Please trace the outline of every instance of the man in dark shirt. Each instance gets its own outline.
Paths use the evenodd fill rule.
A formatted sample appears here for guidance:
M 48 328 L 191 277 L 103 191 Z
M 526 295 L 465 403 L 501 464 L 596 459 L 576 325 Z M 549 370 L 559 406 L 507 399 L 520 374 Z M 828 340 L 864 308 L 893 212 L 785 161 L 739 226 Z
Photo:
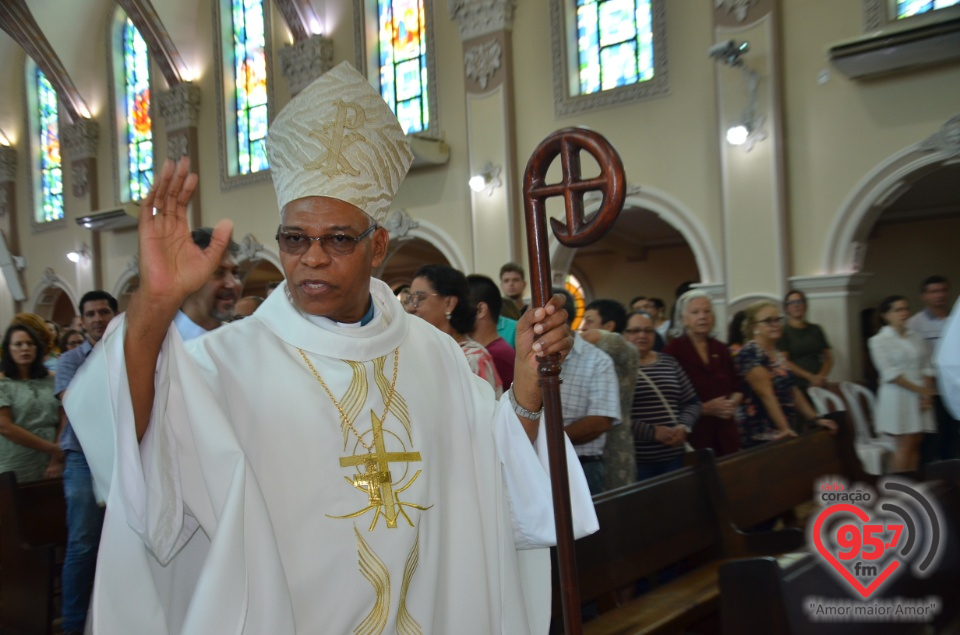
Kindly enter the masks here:
M 68 538 L 62 573 L 62 627 L 64 635 L 83 633 L 92 590 L 104 510 L 95 499 L 90 471 L 83 451 L 68 421 L 61 435 L 60 444 L 65 455 L 64 488 L 67 507 L 67 522 Z M 118 311 L 117 299 L 105 291 L 96 290 L 85 293 L 79 304 L 80 316 L 88 338 L 78 347 L 61 355 L 58 360 L 55 382 L 55 393 L 61 400 L 70 383 L 104 333 L 110 321 Z

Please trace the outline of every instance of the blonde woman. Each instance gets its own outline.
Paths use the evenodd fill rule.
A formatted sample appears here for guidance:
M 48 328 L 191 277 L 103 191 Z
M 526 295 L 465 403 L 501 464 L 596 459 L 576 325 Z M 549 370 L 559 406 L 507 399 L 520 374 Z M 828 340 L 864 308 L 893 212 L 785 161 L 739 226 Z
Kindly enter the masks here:
M 782 337 L 785 318 L 780 311 L 779 304 L 771 301 L 761 301 L 746 308 L 743 330 L 746 343 L 735 358 L 738 369 L 743 380 L 743 399 L 738 411 L 738 422 L 740 427 L 741 447 L 745 449 L 768 441 L 797 436 L 790 423 L 798 411 L 809 423 L 815 423 L 831 430 L 837 429 L 831 420 L 819 418 L 807 399 L 796 386 L 793 375 L 788 366 L 786 356 L 776 348 L 777 341 Z

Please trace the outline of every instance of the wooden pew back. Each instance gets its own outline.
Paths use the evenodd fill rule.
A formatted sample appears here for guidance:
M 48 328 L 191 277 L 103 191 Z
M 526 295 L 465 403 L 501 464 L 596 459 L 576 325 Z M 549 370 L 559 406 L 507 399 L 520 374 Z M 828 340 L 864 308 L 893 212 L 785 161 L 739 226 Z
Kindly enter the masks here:
M 599 532 L 576 541 L 577 564 L 582 601 L 588 602 L 628 585 L 669 565 L 702 552 L 719 552 L 721 536 L 716 522 L 714 509 L 706 488 L 704 475 L 709 454 L 696 464 L 665 475 L 599 494 L 594 500 L 600 526 Z
M 18 484 L 13 472 L 0 474 L 0 594 L 0 627 L 10 633 L 51 633 L 55 612 L 54 596 L 59 569 L 57 553 L 65 547 L 67 538 L 66 525 L 66 506 L 61 478 Z
M 876 478 L 864 472 L 855 451 L 853 430 L 845 412 L 837 412 L 828 416 L 838 424 L 837 438 L 823 431 L 809 432 L 789 440 L 774 442 L 719 458 L 716 462 L 720 483 L 730 515 L 737 527 L 746 529 L 775 518 L 812 499 L 814 483 L 824 476 L 837 475 L 851 481 L 873 484 Z

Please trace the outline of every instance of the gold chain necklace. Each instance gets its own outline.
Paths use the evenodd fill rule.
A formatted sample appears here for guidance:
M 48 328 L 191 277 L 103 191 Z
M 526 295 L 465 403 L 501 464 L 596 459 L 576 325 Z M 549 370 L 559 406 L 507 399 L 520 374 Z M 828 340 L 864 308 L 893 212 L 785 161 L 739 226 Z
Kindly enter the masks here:
M 325 391 L 339 412 L 341 420 L 353 433 L 361 445 L 371 454 L 374 452 L 373 446 L 365 442 L 360 434 L 349 419 L 341 406 L 315 368 L 309 360 L 302 349 L 298 348 L 298 352 L 306 364 Z M 382 421 L 386 418 L 388 412 L 395 392 L 395 387 L 398 376 L 399 347 L 394 352 L 393 376 L 384 409 L 383 413 L 379 419 Z

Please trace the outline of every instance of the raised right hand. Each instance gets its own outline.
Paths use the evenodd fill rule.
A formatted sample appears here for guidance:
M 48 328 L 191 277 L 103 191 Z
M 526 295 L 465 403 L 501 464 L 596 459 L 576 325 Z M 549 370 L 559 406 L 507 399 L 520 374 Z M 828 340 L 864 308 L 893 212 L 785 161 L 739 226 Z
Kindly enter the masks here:
M 186 297 L 204 284 L 219 265 L 230 238 L 233 224 L 231 220 L 220 220 L 215 227 L 209 247 L 202 250 L 193 243 L 187 218 L 187 205 L 197 185 L 198 175 L 189 172 L 190 160 L 185 155 L 175 166 L 171 160 L 166 161 L 158 178 L 141 204 L 139 223 L 140 291 L 155 305 L 178 308 Z

